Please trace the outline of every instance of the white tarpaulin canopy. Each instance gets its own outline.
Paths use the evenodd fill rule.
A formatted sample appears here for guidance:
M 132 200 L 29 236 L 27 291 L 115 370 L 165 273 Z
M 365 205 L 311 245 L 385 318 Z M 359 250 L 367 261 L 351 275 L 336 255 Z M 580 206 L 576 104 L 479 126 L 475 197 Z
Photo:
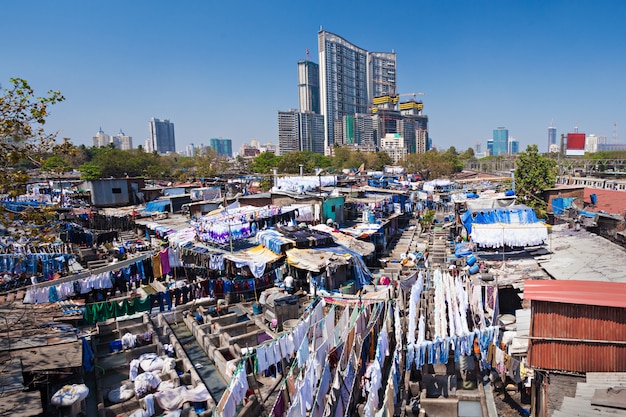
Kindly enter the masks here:
M 494 223 L 488 224 L 478 224 L 474 223 L 472 226 L 471 240 L 475 243 L 482 247 L 497 248 L 504 246 L 518 247 L 533 246 L 543 244 L 548 240 L 548 229 L 545 223 L 540 223 L 520 224 Z

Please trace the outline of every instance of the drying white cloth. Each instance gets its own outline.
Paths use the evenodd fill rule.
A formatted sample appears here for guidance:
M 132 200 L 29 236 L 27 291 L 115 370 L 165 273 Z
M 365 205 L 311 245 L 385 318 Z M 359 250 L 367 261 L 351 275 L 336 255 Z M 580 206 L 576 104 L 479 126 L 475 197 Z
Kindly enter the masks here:
M 236 404 L 240 403 L 244 399 L 249 386 L 245 369 L 245 366 L 241 367 L 235 377 L 231 386 L 231 394 L 234 399 Z
M 467 335 L 469 332 L 469 328 L 467 322 L 467 311 L 469 304 L 468 295 L 463 285 L 459 276 L 455 277 L 455 291 L 457 298 L 459 315 L 461 319 L 461 324 L 462 334 Z
M 175 370 L 176 366 L 176 360 L 173 358 L 167 358 L 163 360 L 163 365 L 161 371 L 162 373 L 166 373 L 170 371 Z
M 501 223 L 485 224 L 472 224 L 471 240 L 482 247 L 498 248 L 504 245 L 514 247 L 520 247 L 540 245 L 546 242 L 548 238 L 548 230 L 544 223 L 538 223 L 514 225 Z
M 382 374 L 380 366 L 378 361 L 374 361 L 368 368 L 369 374 L 369 385 L 367 388 L 367 400 L 365 408 L 365 417 L 372 417 L 378 408 L 379 404 L 379 400 L 378 391 L 382 386 Z
M 425 318 L 422 314 L 419 319 L 418 330 L 418 336 L 417 340 L 416 345 L 420 345 L 424 342 L 425 336 Z
M 266 357 L 266 346 L 262 345 L 263 346 L 259 346 L 256 348 L 257 368 L 257 372 L 262 372 L 268 369 L 269 365 L 270 365 Z
M 437 269 L 433 274 L 433 283 L 435 290 L 435 309 L 434 313 L 435 317 L 434 338 L 435 340 L 438 336 L 442 340 L 447 334 L 447 324 L 446 313 L 445 296 L 444 285 L 441 271 Z
M 200 402 L 207 401 L 210 397 L 208 390 L 204 384 L 201 384 L 189 390 L 186 386 L 181 386 L 173 389 L 161 391 L 154 394 L 154 398 L 161 408 L 167 411 L 179 409 L 186 402 Z
M 144 354 L 139 357 L 140 365 L 143 370 L 147 372 L 158 371 L 162 370 L 164 364 L 164 360 L 157 355 L 153 353 L 147 353 L 149 354 Z
M 307 361 L 309 357 L 309 346 L 308 337 L 303 337 L 302 341 L 301 345 L 300 345 L 296 355 L 298 361 L 298 365 L 299 367 L 303 367 Z
M 325 323 L 323 331 L 324 331 L 324 340 L 328 341 L 330 338 L 330 343 L 334 345 L 334 340 L 335 318 L 335 306 L 333 305 L 325 317 Z
M 134 381 L 138 375 L 138 371 L 140 362 L 138 359 L 134 359 L 130 361 L 129 378 L 130 381 Z
M 476 324 L 479 328 L 481 330 L 485 329 L 486 324 L 485 319 L 483 303 L 482 296 L 482 288 L 480 285 L 472 286 L 472 291 L 471 306 Z
M 121 339 L 121 341 L 123 349 L 127 349 L 134 348 L 136 344 L 137 340 L 136 336 L 130 333 L 126 333 Z
M 109 392 L 107 396 L 109 400 L 113 403 L 118 403 L 123 402 L 133 397 L 135 394 L 134 390 L 131 385 L 124 384 L 119 387 L 115 388 Z
M 157 388 L 161 382 L 161 379 L 155 374 L 151 372 L 146 372 L 137 376 L 134 382 L 134 387 L 137 397 L 141 397 L 149 393 Z

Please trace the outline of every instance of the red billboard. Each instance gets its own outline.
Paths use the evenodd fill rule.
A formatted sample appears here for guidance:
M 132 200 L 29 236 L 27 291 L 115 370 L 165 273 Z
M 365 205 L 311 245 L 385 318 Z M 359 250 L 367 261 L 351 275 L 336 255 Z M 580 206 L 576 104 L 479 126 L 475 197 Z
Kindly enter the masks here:
M 586 135 L 583 133 L 567 133 L 567 150 L 583 150 L 584 152 L 585 146 L 585 141 Z

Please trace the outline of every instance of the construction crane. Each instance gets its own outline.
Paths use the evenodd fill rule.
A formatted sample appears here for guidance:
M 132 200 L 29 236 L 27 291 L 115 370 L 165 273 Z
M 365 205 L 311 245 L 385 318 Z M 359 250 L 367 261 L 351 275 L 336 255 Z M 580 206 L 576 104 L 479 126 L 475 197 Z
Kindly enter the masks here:
M 414 101 L 415 100 L 417 96 L 422 96 L 426 94 L 423 92 L 415 92 L 413 93 L 406 93 L 398 94 L 399 97 L 408 96 L 412 96 Z

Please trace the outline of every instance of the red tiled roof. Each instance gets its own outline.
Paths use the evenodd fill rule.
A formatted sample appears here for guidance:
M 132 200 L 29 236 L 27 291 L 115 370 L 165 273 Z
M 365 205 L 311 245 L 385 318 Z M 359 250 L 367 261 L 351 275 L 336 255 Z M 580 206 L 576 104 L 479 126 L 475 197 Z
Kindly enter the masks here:
M 626 191 L 621 191 L 589 188 L 585 188 L 584 193 L 584 202 L 590 204 L 591 202 L 590 194 L 596 194 L 597 198 L 597 202 L 595 206 L 588 206 L 585 210 L 594 211 L 603 211 L 610 214 L 614 214 L 623 215 L 626 211 Z

